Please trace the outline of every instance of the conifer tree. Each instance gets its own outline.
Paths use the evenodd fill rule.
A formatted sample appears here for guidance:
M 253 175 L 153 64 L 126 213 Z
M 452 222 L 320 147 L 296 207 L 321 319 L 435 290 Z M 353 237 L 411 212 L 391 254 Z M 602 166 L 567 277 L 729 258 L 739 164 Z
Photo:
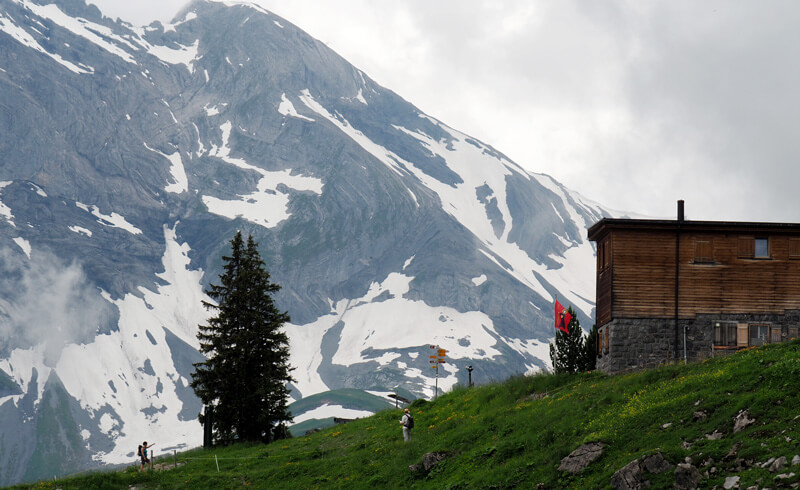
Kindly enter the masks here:
M 213 417 L 206 419 L 201 415 L 201 424 L 210 423 L 215 441 L 226 444 L 236 441 L 259 441 L 268 442 L 286 435 L 285 423 L 291 420 L 287 407 L 288 391 L 287 383 L 291 382 L 288 338 L 281 328 L 291 319 L 286 312 L 280 312 L 275 306 L 271 295 L 281 288 L 272 282 L 258 251 L 256 243 L 250 235 L 246 245 L 239 231 L 231 241 L 231 256 L 223 256 L 224 263 L 219 285 L 211 284 L 205 293 L 217 303 L 203 302 L 206 308 L 217 313 L 204 325 L 199 325 L 200 350 L 208 357 L 204 362 L 196 363 L 191 386 L 205 405 L 213 408 Z
M 585 364 L 584 359 L 584 345 L 583 332 L 580 326 L 579 320 L 571 306 L 568 309 L 571 319 L 568 328 L 569 333 L 556 329 L 555 344 L 550 344 L 550 356 L 555 374 L 566 373 L 574 373 L 582 370 Z
M 595 323 L 584 341 L 583 356 L 583 364 L 580 370 L 583 371 L 592 371 L 596 369 L 597 351 L 597 327 Z

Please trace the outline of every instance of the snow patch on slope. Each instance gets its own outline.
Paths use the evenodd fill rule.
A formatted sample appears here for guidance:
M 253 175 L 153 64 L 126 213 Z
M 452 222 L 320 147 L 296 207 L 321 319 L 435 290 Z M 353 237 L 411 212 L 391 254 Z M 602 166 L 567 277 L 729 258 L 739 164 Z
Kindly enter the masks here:
M 188 46 L 177 44 L 178 49 L 171 48 L 166 46 L 152 45 L 141 40 L 139 42 L 144 43 L 148 53 L 169 64 L 176 65 L 181 64 L 185 65 L 190 73 L 194 73 L 194 63 L 197 59 L 198 55 L 199 40 Z
M 334 417 L 353 419 L 368 417 L 375 413 L 365 410 L 350 409 L 339 405 L 330 405 L 326 404 L 307 411 L 299 415 L 293 417 L 293 424 L 297 424 L 312 419 L 324 419 Z
M 397 155 L 383 147 L 374 143 L 360 131 L 356 129 L 341 115 L 334 116 L 318 102 L 312 97 L 308 89 L 301 90 L 300 100 L 309 108 L 332 123 L 369 153 L 385 164 L 391 169 L 399 175 L 406 175 L 399 163 L 407 163 Z
M 295 108 L 291 101 L 286 97 L 285 93 L 282 93 L 281 98 L 281 102 L 278 108 L 279 113 L 285 116 L 288 116 L 306 120 L 309 121 L 314 122 L 314 119 L 305 116 L 298 113 Z
M 247 163 L 244 159 L 232 157 L 229 142 L 232 125 L 229 121 L 221 125 L 222 137 L 222 147 L 213 146 L 209 154 L 239 168 L 256 172 L 262 176 L 257 185 L 257 190 L 250 194 L 242 196 L 240 200 L 225 200 L 210 196 L 202 196 L 203 201 L 212 213 L 233 219 L 240 217 L 266 228 L 272 228 L 290 216 L 288 209 L 290 194 L 282 191 L 278 187 L 283 186 L 299 191 L 309 191 L 318 194 L 322 194 L 323 184 L 321 180 L 314 177 L 298 175 L 292 175 L 291 170 L 273 171 L 268 171 Z
M 94 23 L 82 18 L 74 18 L 61 11 L 56 4 L 38 5 L 34 3 L 20 0 L 13 0 L 17 3 L 22 5 L 39 17 L 47 19 L 96 45 L 102 49 L 120 58 L 129 63 L 135 64 L 135 60 L 129 53 L 107 40 L 108 38 L 133 48 L 129 42 L 114 33 L 112 29 L 102 25 Z
M 149 150 L 160 155 L 169 160 L 171 164 L 170 168 L 170 172 L 175 182 L 170 183 L 165 187 L 165 191 L 179 194 L 188 191 L 188 180 L 180 151 L 176 151 L 169 155 L 149 147 L 145 142 L 144 146 Z
M 13 221 L 14 217 L 10 208 L 1 201 L 0 202 L 0 217 L 6 218 L 6 221 L 13 227 L 17 227 Z M 0 191 L 4 188 L 13 182 L 7 181 L 2 181 L 0 184 Z M 2 192 L 0 192 L 0 198 L 2 196 Z
M 89 230 L 85 228 L 75 225 L 77 226 L 69 226 L 68 229 L 76 233 L 82 234 L 86 236 L 91 237 L 93 233 Z
M 116 447 L 109 452 L 96 454 L 96 460 L 112 464 L 129 463 L 131 449 L 150 433 L 160 441 L 160 446 L 195 447 L 202 443 L 202 431 L 196 420 L 181 420 L 178 416 L 184 406 L 175 391 L 191 382 L 177 372 L 166 339 L 165 327 L 193 348 L 200 347 L 196 338 L 197 325 L 207 320 L 201 301 L 210 299 L 202 293 L 202 270 L 189 270 L 189 245 L 178 243 L 175 228 L 164 227 L 166 250 L 162 260 L 165 270 L 157 276 L 165 282 L 154 291 L 140 287 L 140 296 L 129 294 L 117 300 L 104 296 L 120 310 L 119 330 L 106 335 L 98 335 L 92 343 L 66 346 L 55 369 L 68 392 L 92 415 L 98 414 L 98 426 L 115 439 Z M 156 324 L 165 328 L 152 328 Z M 152 371 L 142 369 L 147 365 Z
M 22 250 L 26 255 L 29 260 L 31 257 L 31 246 L 29 241 L 21 237 L 17 237 L 12 239 Z
M 322 339 L 330 329 L 341 324 L 342 329 L 337 349 L 331 360 L 335 364 L 346 366 L 368 362 L 377 362 L 382 365 L 398 364 L 399 350 L 414 349 L 424 350 L 432 343 L 447 349 L 449 358 L 490 359 L 501 354 L 494 346 L 498 335 L 490 318 L 482 312 L 460 312 L 452 308 L 428 306 L 425 302 L 412 300 L 403 297 L 409 290 L 413 277 L 397 272 L 389 274 L 381 283 L 373 282 L 365 295 L 360 298 L 341 300 L 331 304 L 332 311 L 313 322 L 302 325 L 287 324 L 286 332 L 292 346 L 304 346 L 291 349 L 290 364 L 298 369 L 293 373 L 297 381 L 294 385 L 303 396 L 330 390 L 317 373 L 321 363 Z M 427 387 L 425 391 L 433 393 L 434 378 L 418 369 L 406 368 L 406 378 L 418 380 Z M 454 367 L 439 381 L 440 389 L 457 383 Z
M 14 23 L 13 19 L 7 17 L 0 13 L 0 30 L 6 33 L 23 45 L 46 55 L 61 65 L 73 72 L 79 74 L 89 74 L 94 72 L 93 68 L 82 64 L 79 66 L 66 60 L 56 53 L 51 53 L 43 47 L 26 31 Z
M 389 150 L 375 143 L 355 128 L 341 114 L 333 115 L 311 96 L 308 89 L 301 91 L 300 99 L 306 106 L 332 123 L 365 150 L 400 175 L 414 174 L 426 187 L 437 193 L 442 203 L 442 209 L 471 231 L 482 243 L 486 249 L 509 264 L 510 268 L 501 267 L 545 300 L 552 301 L 553 297 L 539 278 L 545 277 L 550 278 L 554 273 L 549 267 L 533 259 L 515 243 L 509 241 L 509 235 L 513 227 L 513 219 L 507 203 L 506 178 L 513 172 L 530 180 L 532 176 L 512 162 L 493 153 L 464 134 L 454 130 L 430 117 L 422 115 L 452 136 L 447 140 L 436 141 L 425 133 L 394 126 L 398 130 L 414 138 L 434 155 L 438 155 L 446 161 L 449 169 L 459 175 L 464 182 L 456 185 L 441 182 Z M 555 275 L 559 283 L 550 284 L 569 294 L 568 298 L 574 306 L 590 316 L 594 304 L 585 298 L 593 298 L 593 291 L 586 284 L 592 284 L 591 277 L 585 281 L 577 280 L 561 271 Z M 504 225 L 500 237 L 496 235 L 495 228 L 487 215 L 485 204 L 476 197 L 476 189 L 487 185 L 492 192 Z M 584 242 L 580 252 L 570 251 L 571 256 L 583 257 L 592 246 Z M 584 276 L 591 275 L 593 268 L 582 271 Z M 579 266 L 584 266 L 588 261 L 582 260 Z
M 86 205 L 76 201 L 76 206 L 81 209 L 92 214 L 98 218 L 97 222 L 104 226 L 119 228 L 127 231 L 132 234 L 137 235 L 142 233 L 142 231 L 130 223 L 122 216 L 115 212 L 113 212 L 109 215 L 102 214 L 97 206 L 93 205 Z

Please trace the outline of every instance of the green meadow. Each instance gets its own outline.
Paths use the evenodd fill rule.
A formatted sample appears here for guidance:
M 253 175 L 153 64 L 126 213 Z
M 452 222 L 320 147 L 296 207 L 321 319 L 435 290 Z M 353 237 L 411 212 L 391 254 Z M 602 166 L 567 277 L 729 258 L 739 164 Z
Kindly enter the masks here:
M 404 443 L 399 422 L 401 410 L 394 409 L 308 435 L 264 445 L 237 445 L 209 450 L 198 449 L 157 461 L 158 470 L 138 471 L 138 467 L 89 473 L 15 488 L 101 489 L 242 488 L 424 488 L 447 489 L 497 488 L 609 488 L 613 473 L 637 458 L 660 452 L 672 465 L 689 461 L 703 474 L 700 488 L 722 487 L 727 476 L 739 475 L 739 487 L 788 487 L 800 481 L 800 465 L 790 466 L 793 458 L 800 450 L 800 341 L 796 340 L 689 365 L 670 365 L 650 370 L 610 376 L 595 372 L 572 375 L 545 374 L 515 377 L 501 383 L 468 388 L 459 387 L 433 401 L 417 400 L 410 406 L 416 420 L 411 443 Z M 604 442 L 604 454 L 577 475 L 557 470 L 562 459 L 585 442 Z M 428 452 L 445 452 L 447 457 L 427 472 L 408 470 Z M 645 475 L 652 488 L 673 488 L 674 472 Z M 783 455 L 791 461 L 780 477 L 760 464 Z M 733 431 L 733 418 L 743 409 L 756 421 L 738 433 Z M 716 431 L 721 438 L 706 438 Z

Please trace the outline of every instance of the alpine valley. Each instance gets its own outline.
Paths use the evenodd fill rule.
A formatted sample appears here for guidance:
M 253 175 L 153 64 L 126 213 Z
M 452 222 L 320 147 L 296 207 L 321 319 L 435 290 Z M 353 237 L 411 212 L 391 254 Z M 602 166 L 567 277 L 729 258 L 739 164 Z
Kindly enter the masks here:
M 572 305 L 585 329 L 593 324 L 595 255 L 585 229 L 604 216 L 618 215 L 577 195 L 547 175 L 528 172 L 488 145 L 430 117 L 282 18 L 251 5 L 196 1 L 167 25 L 136 26 L 108 18 L 82 0 L 0 0 L 0 485 L 33 480 L 108 465 L 133 464 L 138 443 L 155 441 L 157 453 L 202 445 L 201 405 L 189 385 L 194 362 L 199 362 L 197 325 L 206 322 L 203 289 L 219 279 L 222 261 L 237 230 L 254 237 L 274 281 L 282 286 L 275 303 L 292 317 L 286 329 L 290 338 L 295 422 L 369 414 L 388 404 L 387 393 L 429 398 L 467 380 L 467 365 L 477 383 L 548 368 L 554 301 Z M 429 363 L 432 345 L 447 350 L 446 362 L 435 372 Z

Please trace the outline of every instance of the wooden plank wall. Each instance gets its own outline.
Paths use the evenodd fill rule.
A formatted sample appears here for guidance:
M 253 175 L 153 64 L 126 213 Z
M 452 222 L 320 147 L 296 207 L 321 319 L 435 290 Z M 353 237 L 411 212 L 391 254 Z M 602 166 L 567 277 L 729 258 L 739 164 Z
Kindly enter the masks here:
M 680 236 L 680 288 L 679 305 L 681 318 L 693 318 L 698 314 L 772 313 L 782 314 L 788 309 L 800 309 L 800 257 L 797 253 L 797 237 L 777 235 L 769 236 L 770 258 L 740 258 L 740 238 L 754 238 L 745 234 L 714 234 L 683 231 Z M 674 318 L 675 270 L 675 232 L 665 231 L 613 230 L 606 238 L 611 242 L 611 267 L 604 271 L 598 271 L 597 294 L 597 325 L 602 325 L 614 318 Z M 706 256 L 710 248 L 714 261 L 695 261 L 696 252 Z M 711 243 L 698 245 L 698 241 Z
M 619 231 L 610 234 L 611 244 L 613 282 L 611 294 L 613 298 L 611 317 L 616 318 L 660 318 L 674 316 L 675 233 L 657 232 L 644 233 L 633 231 Z

